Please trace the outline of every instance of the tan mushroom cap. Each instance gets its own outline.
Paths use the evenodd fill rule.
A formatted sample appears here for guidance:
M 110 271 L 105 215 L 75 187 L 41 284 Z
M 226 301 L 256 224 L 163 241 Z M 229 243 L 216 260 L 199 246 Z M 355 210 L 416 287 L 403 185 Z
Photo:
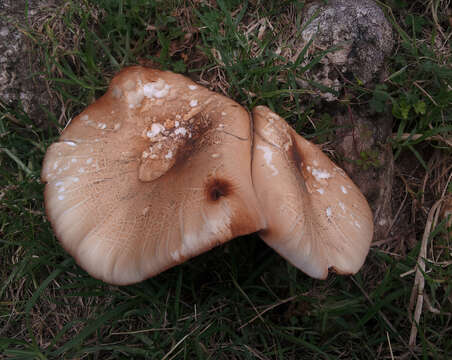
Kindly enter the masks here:
M 280 117 L 265 107 L 260 106 L 253 109 L 254 129 L 254 151 L 252 169 L 252 175 L 256 193 L 267 222 L 267 227 L 259 233 L 262 239 L 296 267 L 315 278 L 326 278 L 329 267 L 342 274 L 356 273 L 362 265 L 368 252 L 373 233 L 372 213 L 366 200 L 359 190 L 343 171 L 338 167 L 316 146 L 300 136 Z
M 123 69 L 112 81 L 106 94 L 76 117 L 63 132 L 59 140 L 49 148 L 43 164 L 42 179 L 46 182 L 45 195 L 46 211 L 58 238 L 69 253 L 73 255 L 79 264 L 93 276 L 113 284 L 128 284 L 140 281 L 235 237 L 257 231 L 265 226 L 252 186 L 251 175 L 251 135 L 249 114 L 232 100 L 203 88 L 181 75 L 139 67 Z

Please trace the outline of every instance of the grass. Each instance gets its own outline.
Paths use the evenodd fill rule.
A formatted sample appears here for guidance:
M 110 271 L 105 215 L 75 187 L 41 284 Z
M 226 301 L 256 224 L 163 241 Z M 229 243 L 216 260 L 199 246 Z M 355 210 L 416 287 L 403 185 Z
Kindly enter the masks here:
M 446 219 L 439 218 L 424 236 L 429 213 L 437 201 L 451 195 L 451 60 L 447 42 L 452 31 L 436 21 L 446 1 L 431 0 L 426 7 L 420 2 L 387 1 L 380 4 L 395 28 L 396 47 L 388 63 L 389 75 L 381 84 L 369 89 L 357 83 L 346 84 L 351 106 L 368 106 L 381 116 L 394 116 L 393 143 L 397 171 L 396 190 L 407 194 L 405 200 L 394 197 L 395 233 L 387 239 L 377 239 L 362 270 L 353 277 L 330 276 L 326 281 L 312 280 L 291 266 L 253 235 L 238 239 L 134 286 L 112 287 L 90 277 L 60 248 L 44 215 L 43 186 L 39 180 L 41 163 L 47 147 L 56 139 L 67 121 L 102 94 L 114 73 L 124 66 L 140 63 L 183 73 L 250 108 L 265 103 L 292 123 L 298 131 L 317 142 L 329 141 L 333 135 L 331 118 L 318 101 L 307 101 L 310 91 L 299 86 L 296 80 L 321 59 L 325 51 L 310 57 L 305 50 L 294 45 L 301 28 L 302 2 L 287 0 L 265 2 L 228 0 L 208 1 L 82 1 L 66 2 L 41 11 L 40 16 L 15 24 L 27 37 L 36 61 L 33 75 L 45 79 L 59 110 L 43 109 L 44 119 L 32 119 L 17 105 L 0 104 L 0 330 L 0 354 L 10 359 L 120 359 L 124 358 L 169 359 L 319 359 L 448 358 L 452 352 L 452 247 Z M 424 304 L 417 329 L 416 344 L 411 344 L 414 281 L 422 239 L 427 249 L 424 272 Z

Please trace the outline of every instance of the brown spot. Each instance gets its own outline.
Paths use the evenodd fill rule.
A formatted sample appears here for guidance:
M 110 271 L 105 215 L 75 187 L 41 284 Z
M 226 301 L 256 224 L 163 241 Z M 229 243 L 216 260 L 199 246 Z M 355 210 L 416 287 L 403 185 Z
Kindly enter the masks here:
M 222 197 L 229 196 L 232 192 L 232 184 L 224 179 L 216 178 L 210 178 L 207 182 L 205 187 L 206 193 L 206 197 L 208 201 L 215 202 L 219 200 Z

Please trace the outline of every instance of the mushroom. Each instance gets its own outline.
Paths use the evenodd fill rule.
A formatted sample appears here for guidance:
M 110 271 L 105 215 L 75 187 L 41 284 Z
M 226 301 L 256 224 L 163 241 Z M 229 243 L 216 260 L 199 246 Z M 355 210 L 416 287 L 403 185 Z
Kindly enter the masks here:
M 235 237 L 254 232 L 266 226 L 253 189 L 251 175 L 251 122 L 248 113 L 234 101 L 201 87 L 185 77 L 173 73 L 138 67 L 131 67 L 123 70 L 113 79 L 106 94 L 89 106 L 68 125 L 57 142 L 51 145 L 45 157 L 41 178 L 46 183 L 45 192 L 46 211 L 57 237 L 68 252 L 73 255 L 78 263 L 93 276 L 113 284 L 128 284 L 140 281 Z
M 253 183 L 263 213 L 267 222 L 267 227 L 259 232 L 260 237 L 269 245 L 295 266 L 314 278 L 326 278 L 329 267 L 342 275 L 357 272 L 362 265 L 368 252 L 373 233 L 372 213 L 365 198 L 343 170 L 338 167 L 316 146 L 298 135 L 282 118 L 264 106 L 258 106 L 253 110 L 254 130 L 254 142 L 252 170 Z

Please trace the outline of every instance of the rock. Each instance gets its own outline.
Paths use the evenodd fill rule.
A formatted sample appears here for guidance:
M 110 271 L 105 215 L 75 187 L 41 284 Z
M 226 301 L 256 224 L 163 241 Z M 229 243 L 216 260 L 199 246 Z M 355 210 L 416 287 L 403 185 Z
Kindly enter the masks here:
M 39 7 L 43 5 L 43 1 L 9 0 L 0 1 L 0 101 L 11 107 L 17 108 L 21 107 L 26 113 L 38 123 L 42 122 L 45 117 L 45 113 L 41 107 L 48 107 L 51 102 L 44 82 L 39 80 L 34 75 L 37 71 L 36 64 L 31 47 L 31 43 L 21 30 L 26 28 L 25 10 L 28 5 L 28 14 L 30 18 L 36 15 Z
M 368 200 L 374 215 L 374 240 L 387 237 L 392 221 L 392 208 L 391 203 L 393 187 L 394 165 L 392 147 L 386 142 L 392 131 L 392 121 L 390 117 L 372 116 L 365 110 L 354 110 L 350 108 L 345 112 L 338 111 L 334 117 L 337 127 L 335 149 L 342 159 L 341 165 L 360 189 Z
M 356 83 L 369 84 L 375 79 L 382 67 L 385 58 L 391 51 L 393 47 L 393 36 L 391 27 L 386 19 L 382 10 L 371 0 L 331 0 L 327 5 L 317 2 L 310 4 L 303 18 L 303 27 L 302 36 L 305 46 L 314 36 L 314 40 L 309 50 L 310 54 L 336 47 L 340 48 L 329 53 L 321 60 L 319 65 L 310 70 L 306 75 L 309 79 L 339 92 L 343 88 L 344 78 Z M 335 95 L 323 92 L 319 96 L 328 101 L 333 101 L 337 99 Z

